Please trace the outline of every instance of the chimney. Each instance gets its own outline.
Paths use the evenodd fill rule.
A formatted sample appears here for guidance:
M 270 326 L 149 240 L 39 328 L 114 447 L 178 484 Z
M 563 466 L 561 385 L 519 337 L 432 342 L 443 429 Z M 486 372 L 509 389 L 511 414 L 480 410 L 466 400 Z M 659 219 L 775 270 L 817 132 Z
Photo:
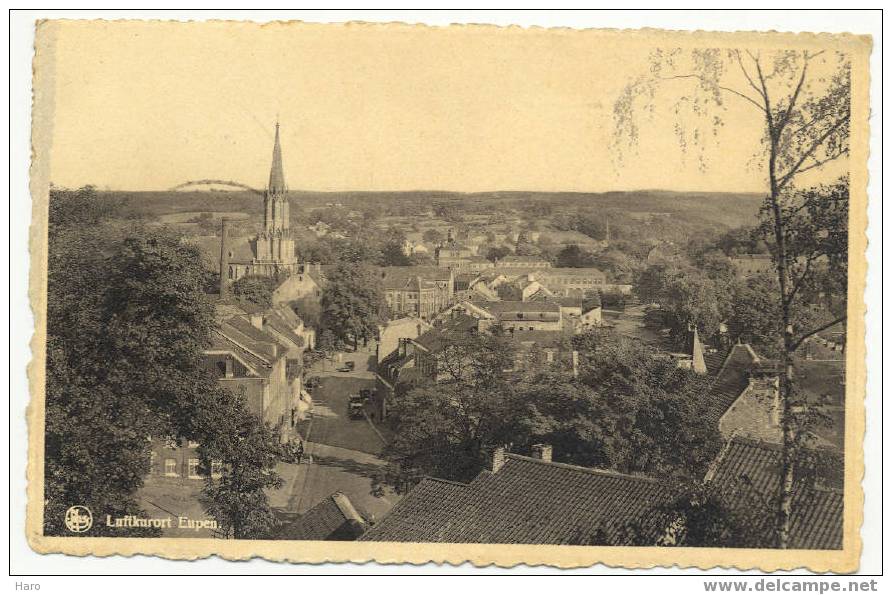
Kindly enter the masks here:
M 489 469 L 491 472 L 496 473 L 505 465 L 505 451 L 504 447 L 496 447 L 498 448 L 493 448 L 490 454 Z
M 220 263 L 220 285 L 219 289 L 220 299 L 224 298 L 228 295 L 229 283 L 229 220 L 225 217 L 221 219 L 221 240 Z
M 549 444 L 534 444 L 531 448 L 531 454 L 532 458 L 538 459 L 547 462 L 552 462 L 552 446 Z

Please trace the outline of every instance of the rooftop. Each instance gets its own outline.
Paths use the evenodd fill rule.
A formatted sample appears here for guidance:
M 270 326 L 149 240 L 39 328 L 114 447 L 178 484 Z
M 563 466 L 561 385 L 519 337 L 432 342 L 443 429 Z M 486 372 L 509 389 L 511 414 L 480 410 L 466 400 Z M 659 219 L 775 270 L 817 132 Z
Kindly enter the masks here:
M 703 418 L 717 427 L 720 419 L 742 393 L 749 383 L 749 372 L 753 365 L 759 363 L 759 358 L 749 345 L 736 344 L 730 350 L 720 367 L 712 386 L 707 405 L 703 412 Z M 706 367 L 709 371 L 709 363 Z
M 302 515 L 296 520 L 284 526 L 281 531 L 280 538 L 293 540 L 336 541 L 352 541 L 362 534 L 367 523 L 350 501 L 348 497 L 340 492 L 336 492 L 325 499 Z
M 779 496 L 781 448 L 777 445 L 735 437 L 730 442 L 717 461 L 710 480 L 719 490 L 727 504 L 734 509 L 747 510 L 772 507 L 763 514 L 756 514 L 749 517 L 763 518 L 769 532 L 773 511 L 773 504 Z M 808 486 L 802 483 L 794 496 L 791 524 L 791 549 L 841 549 L 843 525 L 843 492 L 837 489 Z
M 664 486 L 652 479 L 552 462 L 506 453 L 504 465 L 495 472 L 483 471 L 471 483 L 463 484 L 434 479 L 425 479 L 393 508 L 390 513 L 360 539 L 368 541 L 476 543 L 556 544 L 585 543 L 600 535 L 611 541 L 623 541 L 622 533 L 627 524 L 646 514 L 665 492 Z

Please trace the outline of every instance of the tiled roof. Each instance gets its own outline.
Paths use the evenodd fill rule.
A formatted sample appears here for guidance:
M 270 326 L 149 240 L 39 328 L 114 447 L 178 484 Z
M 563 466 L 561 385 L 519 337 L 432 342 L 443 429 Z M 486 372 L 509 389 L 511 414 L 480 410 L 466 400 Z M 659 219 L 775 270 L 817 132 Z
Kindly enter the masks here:
M 467 497 L 468 485 L 432 478 L 425 478 L 399 501 L 386 517 L 364 534 L 359 541 L 396 541 L 441 542 L 448 541 L 450 529 L 457 516 L 462 514 Z
M 260 353 L 250 348 L 246 349 L 240 336 L 227 329 L 215 328 L 211 335 L 211 341 L 208 351 L 218 351 L 233 352 L 257 371 L 260 376 L 267 377 L 271 372 L 271 364 L 266 353 Z
M 627 524 L 648 513 L 666 492 L 665 487 L 652 479 L 584 468 L 508 454 L 504 464 L 497 472 L 483 471 L 468 485 L 426 479 L 398 503 L 385 518 L 363 536 L 361 540 L 412 542 L 551 544 L 581 543 L 596 535 L 602 535 L 610 542 L 619 541 Z
M 751 510 L 755 507 L 773 506 L 779 496 L 781 453 L 780 446 L 736 437 L 732 439 L 717 462 L 710 480 L 719 490 L 728 506 L 743 511 Z M 795 549 L 842 549 L 843 516 L 843 495 L 841 490 L 829 488 L 801 486 L 794 495 L 791 523 L 790 546 Z M 772 509 L 763 514 L 754 514 L 749 517 L 765 518 L 766 532 L 771 531 Z
M 272 335 L 254 327 L 249 321 L 240 316 L 235 316 L 218 325 L 217 330 L 231 341 L 249 350 L 259 354 L 265 359 L 271 362 L 284 355 L 283 345 Z
M 303 514 L 295 521 L 284 526 L 280 533 L 280 538 L 293 540 L 338 541 L 352 541 L 362 534 L 366 525 L 366 521 L 353 506 L 348 497 L 340 492 L 336 492 Z
M 442 327 L 430 329 L 418 337 L 415 341 L 429 351 L 434 352 L 438 351 L 444 347 L 449 341 L 449 334 L 455 333 L 462 334 L 471 332 L 477 328 L 478 324 L 478 320 L 470 316 L 462 314 L 453 317 L 446 321 Z
M 184 239 L 188 243 L 197 246 L 202 254 L 206 262 L 213 268 L 218 269 L 221 252 L 221 238 L 217 236 L 195 236 Z M 228 242 L 230 257 L 230 263 L 250 263 L 254 258 L 254 250 L 252 244 L 252 239 L 248 237 L 236 237 L 230 236 Z
M 303 338 L 296 334 L 291 327 L 279 313 L 275 312 L 269 312 L 264 318 L 265 323 L 270 325 L 275 330 L 297 346 L 300 347 L 304 345 Z
M 759 359 L 748 345 L 737 344 L 733 346 L 730 352 L 724 361 L 711 388 L 707 405 L 703 412 L 703 418 L 717 427 L 720 419 L 737 399 L 748 385 L 748 373 L 752 365 Z
M 707 367 L 707 373 L 711 376 L 717 375 L 727 356 L 729 355 L 730 351 L 715 350 L 717 351 L 704 351 L 704 360 Z

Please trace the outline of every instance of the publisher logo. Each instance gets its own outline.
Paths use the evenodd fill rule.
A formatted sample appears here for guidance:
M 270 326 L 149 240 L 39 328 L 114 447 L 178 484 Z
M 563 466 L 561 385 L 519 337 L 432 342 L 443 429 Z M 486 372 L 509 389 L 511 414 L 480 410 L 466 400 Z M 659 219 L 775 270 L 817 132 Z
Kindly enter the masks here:
M 83 506 L 71 506 L 66 512 L 64 521 L 66 526 L 71 532 L 80 533 L 88 531 L 91 527 L 93 522 L 92 515 L 89 509 Z

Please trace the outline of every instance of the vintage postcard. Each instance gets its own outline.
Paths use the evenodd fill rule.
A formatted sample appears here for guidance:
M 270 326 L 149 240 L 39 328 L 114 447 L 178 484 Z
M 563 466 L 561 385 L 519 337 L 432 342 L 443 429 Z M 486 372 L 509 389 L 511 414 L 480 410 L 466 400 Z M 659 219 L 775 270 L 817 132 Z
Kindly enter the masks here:
M 582 566 L 857 570 L 861 548 L 865 365 L 864 292 L 870 38 L 856 35 L 595 30 L 353 23 L 49 20 L 35 23 L 30 295 L 37 325 L 32 344 L 27 536 L 36 552 L 293 561 Z

